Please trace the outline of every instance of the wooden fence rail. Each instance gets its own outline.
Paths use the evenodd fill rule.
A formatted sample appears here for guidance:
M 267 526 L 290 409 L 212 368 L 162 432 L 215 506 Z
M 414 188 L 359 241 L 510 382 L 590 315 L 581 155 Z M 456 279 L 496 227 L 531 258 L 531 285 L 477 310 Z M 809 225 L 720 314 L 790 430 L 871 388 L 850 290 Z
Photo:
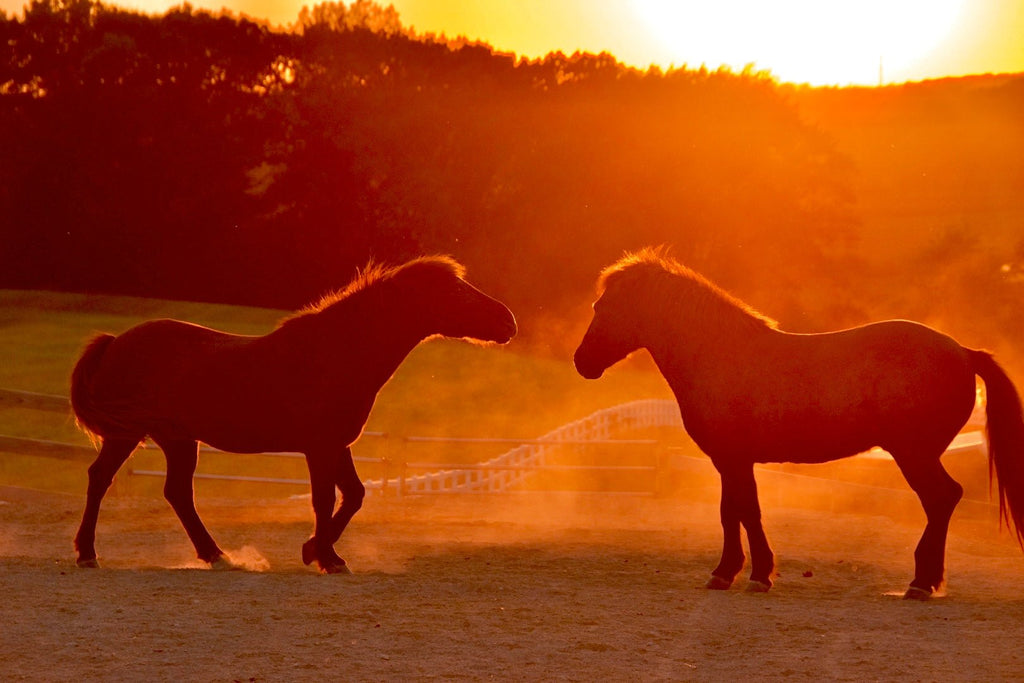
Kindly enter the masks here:
M 661 476 L 660 470 L 667 462 L 654 439 L 614 439 L 615 434 L 653 428 L 684 428 L 675 401 L 651 399 L 629 402 L 599 411 L 562 426 L 536 439 L 411 436 L 402 437 L 380 432 L 364 432 L 363 437 L 395 440 L 400 443 L 503 443 L 515 446 L 499 456 L 478 464 L 393 462 L 386 458 L 353 458 L 357 462 L 383 465 L 383 477 L 363 482 L 367 489 L 384 494 L 405 495 L 462 492 L 479 493 L 521 490 L 530 479 L 541 472 L 652 472 L 650 493 L 656 493 Z M 652 450 L 650 465 L 566 465 L 557 463 L 552 456 L 569 446 L 641 446 Z M 95 450 L 88 446 L 12 436 L 0 435 L 0 450 L 36 456 L 88 462 L 95 458 Z M 20 407 L 70 415 L 69 401 L 65 397 L 0 388 L 0 407 Z M 984 423 L 983 403 L 980 398 L 965 430 L 976 430 L 962 435 L 951 446 L 951 451 L 985 447 L 984 442 L 976 432 Z M 200 473 L 194 475 L 200 479 L 276 484 L 307 485 L 307 479 Z M 135 476 L 166 476 L 162 470 L 129 469 L 129 474 Z M 304 458 L 300 453 L 274 452 L 260 455 L 271 457 Z M 875 451 L 866 457 L 889 457 Z M 222 452 L 203 446 L 202 452 Z M 419 474 L 412 472 L 430 470 Z
M 488 461 L 472 465 L 436 463 L 395 463 L 387 458 L 354 457 L 356 463 L 371 463 L 383 466 L 383 477 L 363 482 L 369 491 L 399 495 L 456 492 L 496 492 L 516 489 L 537 472 L 591 471 L 656 472 L 656 463 L 648 466 L 590 465 L 559 465 L 549 461 L 552 450 L 572 446 L 639 446 L 654 448 L 658 442 L 650 439 L 611 439 L 612 432 L 681 423 L 674 403 L 667 401 L 636 401 L 600 411 L 537 438 L 400 436 L 374 431 L 363 432 L 363 438 L 379 438 L 405 444 L 430 443 L 475 444 L 510 444 L 516 447 Z M 96 450 L 91 446 L 4 435 L 0 435 L 0 451 L 89 463 L 96 457 Z M 18 407 L 70 415 L 70 402 L 66 397 L 0 388 L 0 408 Z M 273 484 L 308 485 L 308 479 L 219 474 L 196 472 L 195 479 Z M 131 476 L 154 477 L 167 475 L 163 470 L 133 468 L 130 462 L 126 472 Z M 288 458 L 305 458 L 302 453 L 270 452 L 253 455 Z M 225 453 L 214 448 L 203 445 L 199 448 L 202 453 Z M 418 470 L 436 470 L 419 474 L 411 473 Z
M 43 411 L 70 414 L 70 403 L 68 398 L 61 396 L 0 388 L 0 407 L 21 407 Z

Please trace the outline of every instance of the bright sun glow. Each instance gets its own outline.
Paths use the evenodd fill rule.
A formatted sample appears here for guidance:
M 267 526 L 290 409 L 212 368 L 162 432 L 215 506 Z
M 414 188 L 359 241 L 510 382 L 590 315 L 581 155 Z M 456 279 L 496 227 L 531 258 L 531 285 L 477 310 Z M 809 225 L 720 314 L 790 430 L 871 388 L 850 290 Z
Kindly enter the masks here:
M 673 64 L 714 68 L 724 63 L 737 70 L 752 62 L 759 69 L 769 69 L 779 80 L 816 84 L 878 84 L 881 76 L 887 82 L 901 79 L 902 75 L 939 46 L 955 25 L 966 0 L 780 0 L 772 3 L 743 0 L 694 1 L 666 0 L 633 0 L 634 8 Z

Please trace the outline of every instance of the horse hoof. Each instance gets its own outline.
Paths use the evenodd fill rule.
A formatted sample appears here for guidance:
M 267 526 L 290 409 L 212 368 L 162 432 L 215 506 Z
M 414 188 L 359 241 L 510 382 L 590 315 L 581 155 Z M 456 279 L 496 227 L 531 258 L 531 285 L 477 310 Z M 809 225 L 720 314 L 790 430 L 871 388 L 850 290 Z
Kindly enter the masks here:
M 88 558 L 84 559 L 78 559 L 75 564 L 80 568 L 84 568 L 95 569 L 100 567 L 97 558 Z
M 302 545 L 301 555 L 303 563 L 308 566 L 316 559 L 316 552 L 314 540 L 315 539 L 311 538 Z
M 756 580 L 750 580 L 745 588 L 745 592 L 750 593 L 768 593 L 771 587 L 771 584 Z
M 713 590 L 726 590 L 730 588 L 732 581 L 723 578 L 716 575 L 712 575 L 705 584 L 705 588 Z
M 321 567 L 320 570 L 322 574 L 353 574 L 343 559 L 340 563 L 335 563 Z
M 210 569 L 216 571 L 240 571 L 245 570 L 243 566 L 236 563 L 227 556 L 222 554 L 215 559 L 210 564 Z
M 907 589 L 902 599 L 907 600 L 926 601 L 930 599 L 932 595 L 932 591 L 913 586 L 912 586 Z

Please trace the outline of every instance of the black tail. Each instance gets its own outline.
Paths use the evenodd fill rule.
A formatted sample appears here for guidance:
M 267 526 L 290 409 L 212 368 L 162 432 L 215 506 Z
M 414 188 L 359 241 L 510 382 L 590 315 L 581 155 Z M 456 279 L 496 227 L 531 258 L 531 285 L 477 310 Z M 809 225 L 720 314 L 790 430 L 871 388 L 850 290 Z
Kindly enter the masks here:
M 1005 520 L 1015 534 L 1019 543 L 1024 547 L 1024 413 L 1019 395 L 1011 379 L 987 352 L 969 350 L 976 374 L 985 382 L 987 401 L 986 408 L 990 482 L 994 474 L 997 481 L 1001 521 Z
M 92 339 L 81 355 L 72 372 L 70 394 L 71 404 L 79 427 L 94 439 L 103 436 L 102 420 L 93 403 L 91 390 L 92 380 L 101 359 L 110 343 L 116 338 L 111 334 L 101 334 Z

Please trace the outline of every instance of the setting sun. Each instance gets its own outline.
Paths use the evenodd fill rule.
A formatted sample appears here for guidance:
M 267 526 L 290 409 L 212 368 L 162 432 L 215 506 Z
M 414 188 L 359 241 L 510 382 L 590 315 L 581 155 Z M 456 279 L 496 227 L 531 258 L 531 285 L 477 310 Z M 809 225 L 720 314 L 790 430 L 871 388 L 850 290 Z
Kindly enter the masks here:
M 403 26 L 422 34 L 464 37 L 525 58 L 538 59 L 551 52 L 609 52 L 624 64 L 646 70 L 650 65 L 716 69 L 723 65 L 738 71 L 749 65 L 772 73 L 777 80 L 816 85 L 875 85 L 974 74 L 1024 71 L 1024 47 L 1018 38 L 1024 30 L 1024 15 L 1018 0 L 837 0 L 826 2 L 811 0 L 721 0 L 716 2 L 689 0 L 476 0 L 377 0 L 381 7 L 393 6 Z M 223 8 L 284 27 L 295 23 L 303 6 L 320 4 L 314 0 L 191 0 L 191 7 L 213 11 Z M 181 3 L 177 0 L 116 0 L 118 6 L 159 14 Z M 0 10 L 15 14 L 23 9 L 24 0 L 0 0 Z
M 633 0 L 634 7 L 667 59 L 677 65 L 728 65 L 737 70 L 748 64 L 770 71 L 782 80 L 815 84 L 875 84 L 887 74 L 900 75 L 928 56 L 952 30 L 962 11 L 963 0 L 920 0 L 912 2 L 887 2 L 883 0 L 866 0 L 824 3 L 813 0 L 787 0 L 771 3 L 752 3 L 735 0 L 714 3 L 676 2 L 669 0 Z

